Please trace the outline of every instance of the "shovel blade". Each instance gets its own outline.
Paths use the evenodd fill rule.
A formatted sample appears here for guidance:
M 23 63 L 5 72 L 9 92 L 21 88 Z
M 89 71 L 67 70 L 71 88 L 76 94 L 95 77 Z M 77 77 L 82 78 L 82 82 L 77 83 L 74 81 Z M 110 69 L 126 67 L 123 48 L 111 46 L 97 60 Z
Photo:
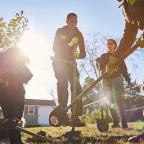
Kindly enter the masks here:
M 67 112 L 62 108 L 62 107 L 58 106 L 50 113 L 49 120 L 49 122 L 51 126 L 58 127 L 64 125 L 68 125 L 70 120 L 69 119 Z
M 108 131 L 109 127 L 109 123 L 107 119 L 97 119 L 97 127 L 100 132 L 104 132 Z

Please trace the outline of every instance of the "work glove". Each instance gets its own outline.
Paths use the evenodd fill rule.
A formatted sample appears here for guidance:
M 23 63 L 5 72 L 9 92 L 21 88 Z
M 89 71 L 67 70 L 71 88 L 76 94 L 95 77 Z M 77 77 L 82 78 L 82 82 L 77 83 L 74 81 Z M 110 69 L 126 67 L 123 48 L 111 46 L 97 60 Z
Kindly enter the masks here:
M 74 48 L 76 48 L 78 45 L 79 41 L 78 37 L 73 37 L 71 41 L 68 43 L 69 47 Z
M 73 56 L 76 60 L 77 59 L 80 57 L 80 52 L 76 50 L 73 50 Z
M 115 64 L 118 62 L 118 58 L 114 56 L 110 56 L 109 61 L 107 66 L 107 70 L 105 71 L 107 71 L 107 75 L 110 76 L 117 72 L 118 70 L 118 65 Z
M 144 48 L 144 32 L 138 40 L 138 45 L 142 48 Z

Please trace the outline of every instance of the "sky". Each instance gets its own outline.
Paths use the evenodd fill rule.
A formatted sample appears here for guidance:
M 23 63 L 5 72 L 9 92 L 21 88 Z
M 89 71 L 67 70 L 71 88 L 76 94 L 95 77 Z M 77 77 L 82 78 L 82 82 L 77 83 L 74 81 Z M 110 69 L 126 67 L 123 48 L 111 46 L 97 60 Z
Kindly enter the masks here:
M 9 21 L 15 14 L 21 10 L 24 10 L 24 15 L 28 18 L 29 22 L 29 31 L 26 31 L 21 41 L 20 45 L 28 56 L 30 60 L 30 64 L 29 66 L 34 76 L 33 78 L 26 87 L 26 98 L 45 99 L 53 99 L 53 94 L 55 98 L 57 97 L 56 88 L 56 80 L 53 71 L 51 63 L 51 57 L 53 54 L 52 48 L 54 36 L 57 28 L 64 26 L 66 20 L 66 16 L 69 12 L 73 12 L 77 13 L 78 17 L 78 26 L 80 30 L 83 34 L 85 39 L 87 39 L 86 35 L 89 33 L 93 34 L 98 32 L 104 35 L 109 35 L 112 37 L 121 37 L 123 32 L 124 23 L 124 19 L 122 15 L 121 8 L 118 8 L 119 4 L 116 0 L 0 0 L 0 9 L 1 17 L 3 17 L 5 21 Z M 141 81 L 142 71 L 140 76 L 139 81 Z M 132 67 L 129 62 L 130 70 Z M 138 72 L 136 71 L 133 73 L 135 74 Z M 143 65 L 140 63 L 141 67 Z

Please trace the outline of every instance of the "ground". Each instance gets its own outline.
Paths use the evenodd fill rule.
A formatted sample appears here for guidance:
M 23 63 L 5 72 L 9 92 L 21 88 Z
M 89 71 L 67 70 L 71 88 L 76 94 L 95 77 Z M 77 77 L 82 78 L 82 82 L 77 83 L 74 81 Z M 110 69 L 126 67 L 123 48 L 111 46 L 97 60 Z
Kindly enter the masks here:
M 128 142 L 126 140 L 131 136 L 140 133 L 144 128 L 144 122 L 136 122 L 132 123 L 129 123 L 129 127 L 133 128 L 133 130 L 125 131 L 119 128 L 115 129 L 110 128 L 108 132 L 102 133 L 98 131 L 95 124 L 88 124 L 86 127 L 82 128 L 76 128 L 76 130 L 81 130 L 81 135 L 77 142 L 73 142 L 74 144 L 78 143 L 76 144 L 128 144 Z M 66 139 L 62 138 L 62 135 L 66 133 L 66 132 L 71 130 L 71 128 L 69 127 L 61 127 L 57 128 L 51 127 L 36 127 L 34 128 L 27 128 L 27 129 L 36 133 L 36 132 L 41 131 L 41 130 L 46 132 L 49 137 L 49 135 L 52 136 L 54 138 L 58 139 L 62 142 L 56 142 L 59 143 L 71 143 L 67 141 L 69 139 Z M 25 140 L 30 136 L 28 136 L 25 134 L 23 134 L 23 140 Z M 144 144 L 144 140 L 143 142 L 140 142 L 140 144 Z M 44 143 L 46 144 L 46 142 L 42 142 L 44 144 Z M 36 143 L 40 143 L 41 142 L 36 142 Z

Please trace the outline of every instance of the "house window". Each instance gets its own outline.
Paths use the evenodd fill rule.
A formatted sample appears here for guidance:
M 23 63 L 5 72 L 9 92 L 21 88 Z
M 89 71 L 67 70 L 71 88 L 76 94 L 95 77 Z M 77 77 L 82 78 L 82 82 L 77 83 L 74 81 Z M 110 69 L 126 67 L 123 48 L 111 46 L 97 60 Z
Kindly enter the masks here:
M 28 106 L 28 115 L 35 115 L 35 106 Z

